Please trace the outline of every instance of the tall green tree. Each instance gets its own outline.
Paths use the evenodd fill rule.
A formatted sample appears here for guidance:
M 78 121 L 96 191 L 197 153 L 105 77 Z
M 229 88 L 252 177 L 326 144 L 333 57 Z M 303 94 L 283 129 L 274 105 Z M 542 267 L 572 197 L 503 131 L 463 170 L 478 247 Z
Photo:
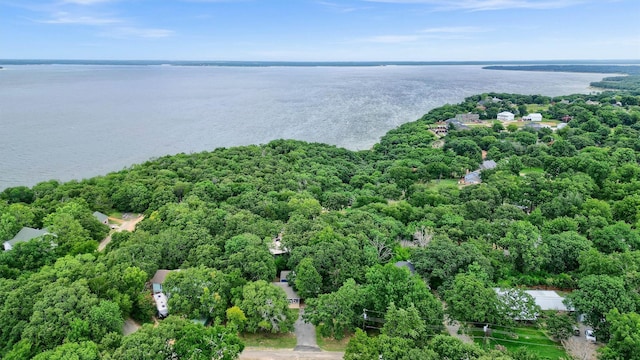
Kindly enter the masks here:
M 600 350 L 601 354 L 599 358 L 605 360 L 616 360 L 621 359 L 636 360 L 640 359 L 640 315 L 636 313 L 625 313 L 621 314 L 617 309 L 612 309 L 606 316 L 606 320 L 610 325 L 610 338 L 608 343 Z
M 260 331 L 276 333 L 285 333 L 292 330 L 294 321 L 293 315 L 288 306 L 287 296 L 283 289 L 275 286 L 262 280 L 248 283 L 243 287 L 242 298 L 237 304 L 247 317 L 246 330 L 253 333 Z
M 615 308 L 622 313 L 631 312 L 636 310 L 636 303 L 630 291 L 625 286 L 624 280 L 620 277 L 614 277 L 606 275 L 590 275 L 581 279 L 578 284 L 579 288 L 567 296 L 567 302 L 574 307 L 575 312 L 586 314 L 585 323 L 593 327 L 599 339 L 606 340 L 609 338 L 609 324 L 604 321 L 606 315 L 610 310 Z
M 322 284 L 322 278 L 313 265 L 313 258 L 305 258 L 297 265 L 295 272 L 295 287 L 301 297 L 305 299 L 316 297 L 320 292 Z
M 344 338 L 345 334 L 353 332 L 363 321 L 363 305 L 364 301 L 362 288 L 352 279 L 348 279 L 336 292 L 320 295 L 316 298 L 307 299 L 303 319 L 317 326 L 323 325 L 319 329 L 322 336 L 340 339 Z

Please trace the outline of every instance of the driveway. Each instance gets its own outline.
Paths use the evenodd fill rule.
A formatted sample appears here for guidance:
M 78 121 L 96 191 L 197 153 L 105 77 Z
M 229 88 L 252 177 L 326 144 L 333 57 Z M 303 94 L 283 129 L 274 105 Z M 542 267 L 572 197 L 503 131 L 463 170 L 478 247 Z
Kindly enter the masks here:
M 597 345 L 591 342 L 586 340 L 585 333 L 587 328 L 584 324 L 580 323 L 579 325 L 580 331 L 580 336 L 572 336 L 568 339 L 562 342 L 565 349 L 568 353 L 572 355 L 575 359 L 580 360 L 595 360 L 597 357 Z
M 298 318 L 294 325 L 294 331 L 296 335 L 297 343 L 296 347 L 293 349 L 296 351 L 321 351 L 317 344 L 316 339 L 316 335 L 315 326 L 309 323 L 305 323 L 302 318 L 305 309 L 301 307 Z
M 129 318 L 127 318 L 124 323 L 123 328 L 123 335 L 128 335 L 133 333 L 137 331 L 140 327 L 140 325 L 136 323 L 133 319 Z
M 144 215 L 140 215 L 133 217 L 127 216 L 125 220 L 114 230 L 110 231 L 109 235 L 104 239 L 100 243 L 98 247 L 98 251 L 103 251 L 106 247 L 111 241 L 111 237 L 114 232 L 127 231 L 131 232 L 135 230 L 136 225 L 144 218 Z M 125 216 L 122 217 L 125 218 Z M 114 219 L 119 220 L 120 219 Z

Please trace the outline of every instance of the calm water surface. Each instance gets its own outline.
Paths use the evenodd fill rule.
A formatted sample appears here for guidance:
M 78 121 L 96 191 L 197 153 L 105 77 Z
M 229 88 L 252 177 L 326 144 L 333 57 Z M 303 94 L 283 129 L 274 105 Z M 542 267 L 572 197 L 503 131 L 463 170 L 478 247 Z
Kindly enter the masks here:
M 156 157 L 168 154 L 197 152 L 222 147 L 266 143 L 273 139 L 286 138 L 331 144 L 355 150 L 370 148 L 387 131 L 403 123 L 415 120 L 431 109 L 447 103 L 456 103 L 471 95 L 493 91 L 554 96 L 575 93 L 589 93 L 588 83 L 602 79 L 602 74 L 554 73 L 483 70 L 479 66 L 455 65 L 435 66 L 317 67 L 198 67 L 190 66 L 14 65 L 0 70 L 0 189 L 18 185 L 31 185 L 50 179 L 66 180 L 86 178 L 116 170 Z

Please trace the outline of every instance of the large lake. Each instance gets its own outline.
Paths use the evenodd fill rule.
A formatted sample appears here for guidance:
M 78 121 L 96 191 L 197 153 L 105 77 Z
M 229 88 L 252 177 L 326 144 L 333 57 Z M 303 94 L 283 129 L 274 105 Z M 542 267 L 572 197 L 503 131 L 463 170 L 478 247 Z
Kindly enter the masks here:
M 23 185 L 31 186 L 41 181 L 80 179 L 107 173 L 166 154 L 198 152 L 223 147 L 265 143 L 275 139 L 284 138 L 327 143 L 355 150 L 370 148 L 387 131 L 403 123 L 415 120 L 433 108 L 448 103 L 456 103 L 471 95 L 491 91 L 555 96 L 565 94 L 590 92 L 589 83 L 602 79 L 602 74 L 554 73 L 484 70 L 474 65 L 387 66 L 315 66 L 277 67 L 80 65 L 6 65 L 0 72 L 0 190 L 10 186 Z

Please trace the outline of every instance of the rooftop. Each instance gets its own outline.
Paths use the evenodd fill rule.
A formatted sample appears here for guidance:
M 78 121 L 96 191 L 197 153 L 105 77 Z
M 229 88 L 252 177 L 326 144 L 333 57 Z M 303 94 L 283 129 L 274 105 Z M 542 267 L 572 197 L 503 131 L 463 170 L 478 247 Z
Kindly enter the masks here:
M 171 271 L 172 270 L 157 270 L 155 274 L 151 280 L 149 281 L 153 284 L 163 284 L 167 276 Z
M 6 242 L 11 245 L 15 245 L 16 243 L 29 241 L 29 240 L 40 237 L 46 235 L 51 235 L 46 228 L 41 230 L 28 227 L 23 227 L 14 237 Z
M 108 216 L 100 212 L 96 211 L 94 213 L 93 211 L 93 216 L 101 222 L 104 223 L 108 221 Z

